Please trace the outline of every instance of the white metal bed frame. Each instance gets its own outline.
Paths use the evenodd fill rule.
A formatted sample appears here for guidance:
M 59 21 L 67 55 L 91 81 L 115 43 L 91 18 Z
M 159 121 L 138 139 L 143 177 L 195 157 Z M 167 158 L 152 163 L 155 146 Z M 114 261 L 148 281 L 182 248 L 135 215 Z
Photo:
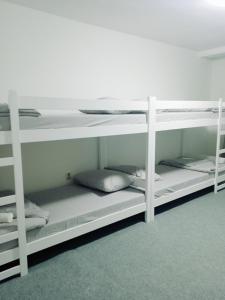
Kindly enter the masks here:
M 31 254 L 65 241 L 142 212 L 145 212 L 145 218 L 146 222 L 153 221 L 155 207 L 166 203 L 186 195 L 213 185 L 215 180 L 212 178 L 200 183 L 165 196 L 155 199 L 154 195 L 155 183 L 154 179 L 155 169 L 155 145 L 156 133 L 160 131 L 210 126 L 217 126 L 219 132 L 222 116 L 222 101 L 200 101 L 157 101 L 155 97 L 148 98 L 148 101 L 124 101 L 84 100 L 31 97 L 19 97 L 15 91 L 9 91 L 9 102 L 11 126 L 11 131 L 0 132 L 0 145 L 12 144 L 13 153 L 13 157 L 5 158 L 0 158 L 0 166 L 14 165 L 15 191 L 14 196 L 0 198 L 0 206 L 6 205 L 12 203 L 16 203 L 18 219 L 18 231 L 0 237 L 0 244 L 13 240 L 18 239 L 18 247 L 0 253 L 0 267 L 19 258 L 19 265 L 0 273 L 0 281 L 17 274 L 26 275 L 28 271 L 27 260 L 27 256 Z M 137 134 L 146 132 L 147 136 L 146 167 L 146 202 L 97 219 L 86 224 L 83 224 L 35 241 L 27 243 L 26 238 L 24 208 L 23 174 L 22 167 L 21 144 L 35 142 L 74 139 L 80 138 L 99 137 L 99 167 L 104 168 L 107 164 L 107 142 L 105 138 L 107 136 L 131 134 Z M 19 107 L 26 108 L 49 109 L 58 109 L 121 110 L 139 110 L 146 111 L 147 116 L 147 120 L 146 124 L 113 125 L 105 126 L 51 129 L 20 130 L 19 125 Z M 205 119 L 185 120 L 162 122 L 157 122 L 156 117 L 158 109 L 180 109 L 183 108 L 219 108 L 219 119 Z M 218 142 L 217 148 L 221 146 Z M 221 153 L 217 150 L 217 154 Z

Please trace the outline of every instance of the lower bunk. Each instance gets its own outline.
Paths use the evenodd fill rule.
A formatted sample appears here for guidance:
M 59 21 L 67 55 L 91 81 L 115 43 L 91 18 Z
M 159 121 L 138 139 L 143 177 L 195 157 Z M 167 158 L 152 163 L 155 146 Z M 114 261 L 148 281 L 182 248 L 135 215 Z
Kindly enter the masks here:
M 44 211 L 49 212 L 49 220 L 47 224 L 39 228 L 27 231 L 27 255 L 34 253 L 60 243 L 74 238 L 97 229 L 108 225 L 129 217 L 146 211 L 145 193 L 132 188 L 128 188 L 112 193 L 105 193 L 74 184 L 44 191 L 33 193 L 25 196 Z M 0 256 L 0 266 L 18 258 L 18 248 L 16 243 L 9 242 L 1 245 Z
M 47 224 L 39 228 L 27 231 L 27 255 L 34 253 L 55 245 L 74 238 L 129 217 L 146 211 L 146 205 L 144 189 L 145 185 L 145 179 L 136 177 L 131 187 L 112 193 L 107 193 L 92 189 L 76 184 L 59 187 L 26 195 L 27 198 L 43 210 L 49 213 L 49 220 Z M 211 186 L 214 184 L 214 174 L 206 173 L 164 165 L 158 165 L 155 170 L 159 175 L 160 179 L 155 182 L 155 192 L 154 207 L 158 206 Z M 0 254 L 0 265 L 4 265 L 18 258 L 18 248 L 16 243 L 10 242 L 1 245 Z

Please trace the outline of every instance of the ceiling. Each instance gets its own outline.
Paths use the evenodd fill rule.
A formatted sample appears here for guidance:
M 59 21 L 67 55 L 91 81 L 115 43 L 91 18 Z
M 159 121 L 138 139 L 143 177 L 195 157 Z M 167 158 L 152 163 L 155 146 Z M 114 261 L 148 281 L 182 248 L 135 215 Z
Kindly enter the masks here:
M 91 24 L 98 25 L 107 28 L 169 43 L 178 46 L 184 47 L 195 50 L 203 50 L 220 47 L 225 45 L 225 7 L 220 7 L 209 4 L 210 1 L 225 1 L 225 0 L 7 0 L 7 1 L 68 18 Z

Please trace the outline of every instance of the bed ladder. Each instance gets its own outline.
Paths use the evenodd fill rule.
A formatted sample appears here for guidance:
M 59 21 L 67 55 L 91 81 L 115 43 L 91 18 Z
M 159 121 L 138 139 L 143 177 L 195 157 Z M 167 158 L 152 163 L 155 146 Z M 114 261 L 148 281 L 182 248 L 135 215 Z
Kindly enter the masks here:
M 222 99 L 219 100 L 218 112 L 218 116 L 217 135 L 216 156 L 216 160 L 215 177 L 214 192 L 216 193 L 221 190 L 225 188 L 225 176 L 224 171 L 225 173 L 225 167 L 220 167 L 220 162 L 219 164 L 221 154 L 225 154 L 225 148 L 222 148 L 221 150 L 221 139 L 224 135 L 225 137 L 225 128 L 223 128 L 222 123 L 222 117 L 224 100 Z
M 14 204 L 16 205 L 17 219 L 17 230 L 0 236 L 0 245 L 14 240 L 18 240 L 19 263 L 17 266 L 11 267 L 1 272 L 0 273 L 0 281 L 4 280 L 12 276 L 20 274 L 22 276 L 26 275 L 28 271 L 26 243 L 25 215 L 24 210 L 24 194 L 23 183 L 22 160 L 21 151 L 19 122 L 18 98 L 15 92 L 11 91 L 10 90 L 9 95 L 10 121 L 11 129 L 12 157 L 0 158 L 0 167 L 13 167 L 14 175 L 15 194 L 7 196 L 0 197 L 0 206 L 6 206 L 4 205 Z

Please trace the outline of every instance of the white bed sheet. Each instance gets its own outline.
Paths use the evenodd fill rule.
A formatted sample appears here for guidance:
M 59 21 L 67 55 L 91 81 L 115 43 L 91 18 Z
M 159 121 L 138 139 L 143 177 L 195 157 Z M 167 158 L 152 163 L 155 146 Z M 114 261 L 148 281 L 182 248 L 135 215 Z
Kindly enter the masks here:
M 196 171 L 178 168 L 164 165 L 157 165 L 156 168 L 156 172 L 161 176 L 160 180 L 155 182 L 155 190 L 156 196 L 162 196 L 163 192 L 167 193 L 167 190 L 176 191 L 185 187 L 190 186 L 196 183 L 199 183 L 205 180 L 210 179 L 210 175 L 208 173 L 204 173 Z M 145 179 L 143 179 L 136 177 L 134 182 L 133 185 L 134 186 L 138 188 L 145 189 Z

